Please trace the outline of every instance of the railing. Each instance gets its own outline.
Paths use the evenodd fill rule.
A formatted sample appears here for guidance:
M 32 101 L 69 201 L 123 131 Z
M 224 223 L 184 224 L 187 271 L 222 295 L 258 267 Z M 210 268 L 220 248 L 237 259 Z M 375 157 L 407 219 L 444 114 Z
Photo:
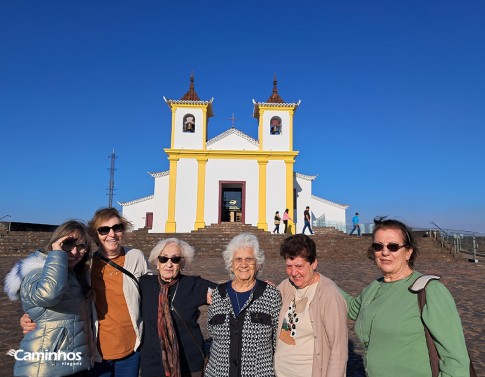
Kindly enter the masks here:
M 312 227 L 332 227 L 337 229 L 348 234 L 352 231 L 354 225 L 349 225 L 344 222 L 332 221 L 326 221 L 324 216 L 312 221 Z M 361 234 L 368 234 L 372 233 L 374 227 L 374 223 L 360 223 L 360 228 Z M 356 230 L 353 234 L 357 234 Z
M 470 260 L 476 263 L 478 262 L 477 256 L 485 256 L 485 233 L 481 233 L 462 230 L 443 229 L 433 222 L 429 222 L 436 227 L 429 229 L 429 236 L 439 241 L 442 247 L 448 248 L 455 258 L 462 254 L 468 254 L 474 257 Z

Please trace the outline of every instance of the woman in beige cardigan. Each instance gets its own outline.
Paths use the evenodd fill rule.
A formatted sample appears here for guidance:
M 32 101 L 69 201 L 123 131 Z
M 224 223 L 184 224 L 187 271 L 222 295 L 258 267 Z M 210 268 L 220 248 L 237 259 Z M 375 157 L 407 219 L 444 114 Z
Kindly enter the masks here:
M 283 281 L 278 287 L 282 295 L 283 303 L 279 318 L 275 358 L 275 370 L 277 377 L 301 376 L 324 377 L 345 377 L 348 352 L 347 307 L 335 283 L 316 271 L 318 263 L 315 244 L 311 238 L 302 234 L 297 234 L 286 239 L 280 247 L 280 254 L 285 260 L 287 274 L 289 278 Z

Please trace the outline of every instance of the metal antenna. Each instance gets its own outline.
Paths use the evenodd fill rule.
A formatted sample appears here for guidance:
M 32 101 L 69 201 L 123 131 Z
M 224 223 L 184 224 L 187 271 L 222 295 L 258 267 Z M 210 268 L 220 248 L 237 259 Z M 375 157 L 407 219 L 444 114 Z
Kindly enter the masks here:
M 115 161 L 117 157 L 115 153 L 115 152 L 114 148 L 110 156 L 107 157 L 111 159 L 110 170 L 110 178 L 108 192 L 108 207 L 112 207 L 113 198 L 114 194 L 114 174 L 116 169 L 115 168 Z

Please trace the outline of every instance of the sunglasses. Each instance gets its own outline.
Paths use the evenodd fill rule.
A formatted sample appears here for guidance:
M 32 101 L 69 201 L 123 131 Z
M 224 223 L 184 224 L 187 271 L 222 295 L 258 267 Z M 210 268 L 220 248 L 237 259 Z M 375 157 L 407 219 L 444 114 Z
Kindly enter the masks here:
M 83 250 L 87 249 L 88 245 L 87 243 L 76 244 L 77 239 L 68 239 L 62 243 L 61 247 L 63 251 L 70 252 L 75 248 L 76 248 L 77 252 L 81 252 Z
M 174 264 L 179 264 L 183 258 L 184 257 L 178 256 L 169 257 L 163 256 L 158 256 L 158 258 L 159 262 L 163 264 L 168 262 L 168 260 L 172 260 L 170 261 Z
M 408 245 L 402 244 L 404 245 L 400 245 L 396 243 L 389 243 L 386 245 L 385 245 L 381 243 L 372 243 L 371 248 L 372 248 L 374 252 L 379 252 L 383 250 L 385 246 L 390 252 L 396 252 L 400 249 Z
M 124 228 L 124 226 L 122 223 L 118 223 L 110 227 L 111 226 L 102 226 L 97 228 L 97 232 L 101 235 L 108 235 L 111 229 L 116 233 L 118 233 L 123 232 Z

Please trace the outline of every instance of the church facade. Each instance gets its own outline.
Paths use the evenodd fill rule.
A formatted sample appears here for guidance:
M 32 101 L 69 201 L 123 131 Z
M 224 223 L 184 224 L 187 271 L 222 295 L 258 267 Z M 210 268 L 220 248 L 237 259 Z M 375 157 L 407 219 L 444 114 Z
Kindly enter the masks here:
M 275 77 L 271 97 L 265 102 L 254 102 L 253 116 L 258 122 L 258 141 L 233 127 L 211 139 L 206 138 L 209 119 L 214 115 L 212 106 L 213 100 L 201 101 L 194 89 L 194 79 L 192 74 L 188 92 L 179 100 L 164 99 L 171 112 L 171 146 L 164 149 L 169 161 L 169 171 L 149 173 L 154 179 L 154 190 L 153 195 L 126 202 L 120 202 L 124 216 L 133 223 L 135 229 L 146 228 L 152 233 L 189 232 L 214 223 L 237 222 L 254 225 L 263 230 L 272 230 L 276 210 L 282 218 L 285 209 L 289 209 L 291 233 L 301 232 L 303 225 L 303 212 L 306 206 L 310 206 L 312 220 L 323 219 L 328 223 L 345 224 L 345 211 L 349 206 L 332 202 L 312 194 L 312 181 L 317 177 L 300 174 L 294 171 L 294 164 L 299 152 L 293 150 L 294 114 L 301 103 L 287 103 L 279 96 Z

